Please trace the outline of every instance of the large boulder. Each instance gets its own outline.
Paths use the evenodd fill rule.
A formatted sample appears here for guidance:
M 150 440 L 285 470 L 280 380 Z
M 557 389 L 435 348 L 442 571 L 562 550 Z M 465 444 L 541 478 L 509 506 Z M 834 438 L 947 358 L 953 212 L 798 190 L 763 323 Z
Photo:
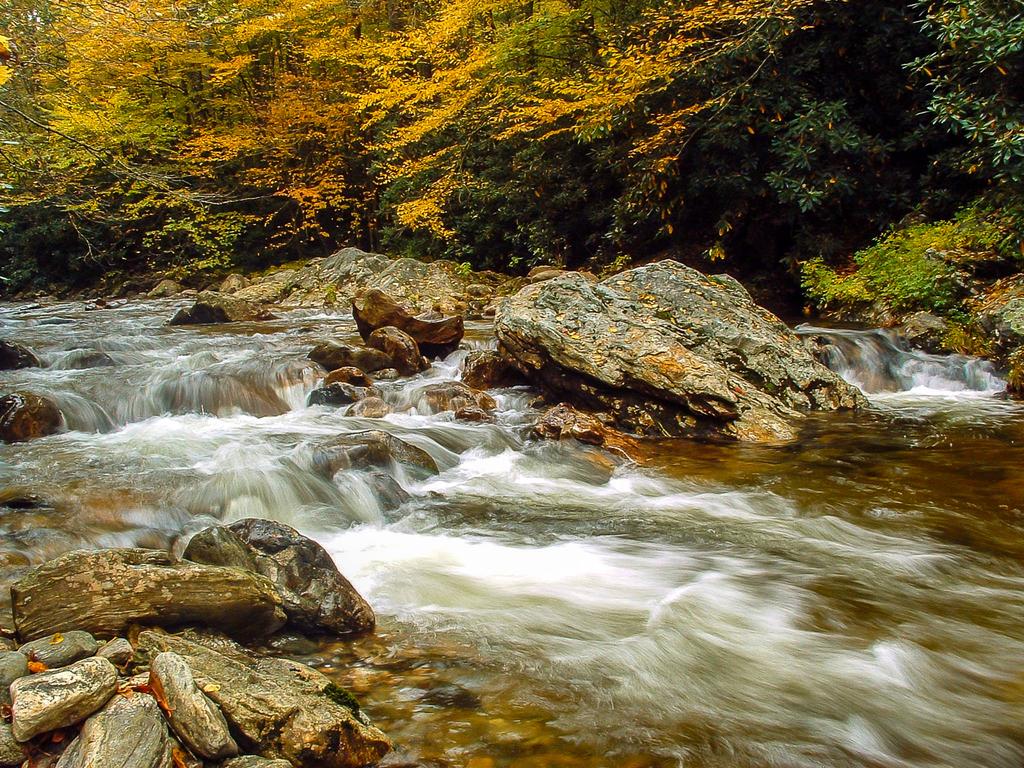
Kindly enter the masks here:
M 386 735 L 363 718 L 353 700 L 321 673 L 296 662 L 271 658 L 253 659 L 241 647 L 225 642 L 200 644 L 197 639 L 143 631 L 137 643 L 144 654 L 155 656 L 162 652 L 174 652 L 184 660 L 198 685 L 219 707 L 244 751 L 256 753 L 264 757 L 289 760 L 293 765 L 317 768 L 359 768 L 376 763 L 392 748 Z
M 184 557 L 197 561 L 251 568 L 271 581 L 281 597 L 290 624 L 301 630 L 318 634 L 327 633 L 343 635 L 364 633 L 373 629 L 376 620 L 371 607 L 340 572 L 330 556 L 322 546 L 287 525 L 270 520 L 250 518 L 239 521 L 225 528 L 215 527 L 197 533 L 185 549 Z
M 8 340 L 0 340 L 0 370 L 9 370 L 33 367 L 40 367 L 41 362 L 34 352 L 24 345 Z
M 168 323 L 171 325 L 211 324 L 234 322 L 253 322 L 274 319 L 274 315 L 259 305 L 235 296 L 229 296 L 211 291 L 204 291 L 197 296 L 194 304 L 190 307 L 180 309 Z
M 772 314 L 755 304 L 742 286 L 728 275 L 709 277 L 674 261 L 664 261 L 618 274 L 597 284 L 574 272 L 526 287 L 500 305 L 494 324 L 499 343 L 520 370 L 550 398 L 607 415 L 615 427 L 643 436 L 708 436 L 750 441 L 788 439 L 795 436 L 794 423 L 802 411 L 856 408 L 865 402 L 861 393 L 812 357 L 794 333 Z
M 133 623 L 167 626 L 194 624 L 209 626 L 248 638 L 270 634 L 285 623 L 281 600 L 270 581 L 259 575 L 239 568 L 209 566 L 187 561 L 177 561 L 161 551 L 137 549 L 73 551 L 39 566 L 11 587 L 16 632 L 24 641 L 79 628 L 104 637 L 122 633 Z
M 456 350 L 464 334 L 464 322 L 461 316 L 441 316 L 425 315 L 415 316 L 387 294 L 377 289 L 370 289 L 352 300 L 353 317 L 365 342 L 376 329 L 391 326 L 405 332 L 416 341 L 422 354 L 431 358 L 445 356 Z
M 0 397 L 0 439 L 7 443 L 21 442 L 61 432 L 65 429 L 65 419 L 59 407 L 51 399 L 28 392 L 20 391 Z
M 117 688 L 117 671 L 108 660 L 93 657 L 60 669 L 19 678 L 11 685 L 13 735 L 19 741 L 23 742 L 43 733 L 76 724 L 98 710 L 113 696 Z
M 174 764 L 171 742 L 157 703 L 153 697 L 145 694 L 113 697 L 105 707 L 86 721 L 80 733 L 61 756 L 56 768 L 171 768 Z
M 992 337 L 996 353 L 1004 358 L 1020 347 L 1024 346 L 1024 275 L 1018 275 L 995 282 L 976 303 L 975 312 L 981 327 Z
M 237 292 L 250 286 L 252 282 L 246 277 L 237 273 L 231 273 L 221 283 L 219 287 L 219 292 L 223 294 L 232 294 Z
M 475 350 L 467 355 L 463 366 L 462 381 L 470 387 L 479 390 L 513 386 L 524 383 L 522 374 L 508 357 L 495 350 Z
M 430 366 L 421 353 L 417 342 L 408 334 L 392 326 L 386 326 L 372 331 L 367 339 L 367 345 L 371 348 L 377 349 L 388 355 L 393 362 L 393 367 L 403 376 L 412 376 L 425 370 Z
M 164 279 L 159 282 L 154 288 L 147 293 L 147 298 L 152 299 L 168 298 L 180 294 L 184 289 L 182 285 L 174 280 Z
M 365 347 L 357 347 L 329 340 L 317 344 L 310 352 L 308 357 L 329 372 L 342 368 L 355 368 L 366 373 L 370 373 L 383 369 L 393 367 L 393 362 L 387 354 L 379 350 Z

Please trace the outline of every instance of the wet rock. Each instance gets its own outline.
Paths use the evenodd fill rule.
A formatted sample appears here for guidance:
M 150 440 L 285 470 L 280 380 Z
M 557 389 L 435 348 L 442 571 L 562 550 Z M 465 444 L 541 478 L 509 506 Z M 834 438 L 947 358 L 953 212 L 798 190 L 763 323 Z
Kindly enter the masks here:
M 0 340 L 0 370 L 8 370 L 28 368 L 41 366 L 41 362 L 34 352 L 27 347 L 16 342 L 5 340 Z
M 375 372 L 375 378 L 378 380 L 392 381 L 401 377 L 397 369 L 391 368 L 387 368 Z
M 379 350 L 362 347 L 356 347 L 332 341 L 326 341 L 319 344 L 311 350 L 308 357 L 322 366 L 328 371 L 333 371 L 340 368 L 356 368 L 366 373 L 370 373 L 386 368 L 393 368 L 393 362 L 389 356 Z
M 14 681 L 29 674 L 27 657 L 22 653 L 15 651 L 7 651 L 0 654 L 0 704 L 10 704 L 11 700 L 9 687 Z
M 316 448 L 313 458 L 314 465 L 330 478 L 342 469 L 369 469 L 389 466 L 392 462 L 421 470 L 424 475 L 438 474 L 438 466 L 427 452 L 383 430 L 369 430 L 338 436 Z
M 375 621 L 372 609 L 339 570 L 322 546 L 287 525 L 263 519 L 246 519 L 229 525 L 227 530 L 249 549 L 255 563 L 255 570 L 272 582 L 282 598 L 289 625 L 303 631 L 343 635 L 364 633 L 373 629 Z M 196 556 L 191 541 L 185 556 Z M 206 539 L 206 531 L 198 533 L 193 541 Z
M 11 685 L 12 709 L 12 728 L 15 739 L 23 743 L 39 734 L 78 723 L 99 709 L 114 695 L 117 685 L 117 671 L 109 661 L 93 657 L 77 662 L 67 667 L 20 678 Z
M 904 320 L 900 328 L 900 333 L 914 347 L 933 353 L 942 351 L 945 337 L 948 330 L 948 323 L 943 319 L 926 312 L 918 312 L 911 315 Z
M 465 406 L 454 411 L 455 420 L 479 423 L 485 423 L 494 421 L 492 414 L 476 406 Z
M 27 756 L 27 751 L 25 747 L 14 738 L 11 725 L 5 722 L 0 722 L 0 766 L 14 766 L 21 765 Z
M 1024 346 L 1024 275 L 1017 275 L 996 282 L 977 302 L 975 310 L 979 325 L 992 337 L 997 354 L 1006 356 L 1019 347 Z
M 293 768 L 293 765 L 289 761 L 281 759 L 273 759 L 252 755 L 243 755 L 226 761 L 220 764 L 220 768 Z
M 70 353 L 61 363 L 61 367 L 68 369 L 86 369 L 102 367 L 114 367 L 119 363 L 110 355 L 104 352 L 92 350 L 77 350 Z
M 296 286 L 298 274 L 297 270 L 291 269 L 282 269 L 255 279 L 249 286 L 237 290 L 234 296 L 247 301 L 264 304 L 278 302 L 286 299 Z
M 168 279 L 161 280 L 147 295 L 147 298 L 151 299 L 168 298 L 179 294 L 184 290 L 183 286 L 175 281 Z
M 0 439 L 7 443 L 22 442 L 57 433 L 65 430 L 65 421 L 62 412 L 52 400 L 29 392 L 19 391 L 0 397 Z
M 369 347 L 383 351 L 393 362 L 393 366 L 402 376 L 410 376 L 427 369 L 429 365 L 421 353 L 417 342 L 408 334 L 392 326 L 386 326 L 372 331 L 367 338 L 367 343 Z
M 124 638 L 118 637 L 112 639 L 99 648 L 96 653 L 97 657 L 104 658 L 108 660 L 118 668 L 123 668 L 131 661 L 134 655 L 134 649 L 130 642 Z
M 155 656 L 150 663 L 150 685 L 161 704 L 171 728 L 187 747 L 198 756 L 213 760 L 219 760 L 237 755 L 239 750 L 229 732 L 227 723 L 220 711 L 204 694 L 195 683 L 191 670 L 182 657 L 172 652 L 163 652 Z
M 188 665 L 197 684 L 218 705 L 232 730 L 240 738 L 239 745 L 247 752 L 255 752 L 264 757 L 288 760 L 295 765 L 317 766 L 321 768 L 359 768 L 375 763 L 391 749 L 391 743 L 382 732 L 365 722 L 344 692 L 315 670 L 295 662 L 272 658 L 252 659 L 240 647 L 215 649 L 183 637 L 144 632 L 139 637 L 140 647 L 152 655 L 166 651 L 177 653 Z
M 284 631 L 276 634 L 268 640 L 267 646 L 278 654 L 288 656 L 308 656 L 316 653 L 320 648 L 320 644 L 301 633 Z
M 435 686 L 426 691 L 421 698 L 421 702 L 450 709 L 454 708 L 475 710 L 481 708 L 481 699 L 464 687 L 453 683 L 448 683 Z
M 99 712 L 86 721 L 79 735 L 69 746 L 57 764 L 57 768 L 172 768 L 173 760 L 169 735 L 156 701 L 149 695 L 137 694 L 129 697 L 116 696 Z
M 101 636 L 122 635 L 129 625 L 138 623 L 168 626 L 195 624 L 209 626 L 250 638 L 268 634 L 283 626 L 285 616 L 273 585 L 262 576 L 236 568 L 227 568 L 174 560 L 164 552 L 136 549 L 73 551 L 41 565 L 11 587 L 14 619 L 19 636 L 27 640 L 77 627 Z
M 526 383 L 521 373 L 509 359 L 496 350 L 477 350 L 470 353 L 466 358 L 463 369 L 462 381 L 470 387 L 481 390 L 513 386 Z
M 240 568 L 252 572 L 258 572 L 255 551 L 238 537 L 236 533 L 226 526 L 212 526 L 197 533 L 190 539 L 182 554 L 183 559 L 202 564 Z
M 578 411 L 568 404 L 562 403 L 551 408 L 542 415 L 533 429 L 534 436 L 546 439 L 558 440 L 573 439 L 585 444 L 599 446 L 634 460 L 640 460 L 641 453 L 639 441 L 632 437 L 606 425 L 593 415 Z
M 328 385 L 336 383 L 343 383 L 358 387 L 368 387 L 372 386 L 373 382 L 367 374 L 357 367 L 351 366 L 346 366 L 330 371 L 324 380 L 324 385 Z
M 527 287 L 501 304 L 494 326 L 500 343 L 521 371 L 552 400 L 565 400 L 582 409 L 609 414 L 609 421 L 621 430 L 645 436 L 709 436 L 751 441 L 789 439 L 795 436 L 793 424 L 804 410 L 830 410 L 859 407 L 867 402 L 857 390 L 813 358 L 793 332 L 768 312 L 755 304 L 740 283 L 725 275 L 709 277 L 671 260 L 626 271 L 597 284 L 574 272 Z
M 382 418 L 391 412 L 391 409 L 385 401 L 378 397 L 371 396 L 356 402 L 346 411 L 345 415 L 348 416 L 368 418 Z
M 338 382 L 313 390 L 307 398 L 307 404 L 311 406 L 318 405 L 335 406 L 348 405 L 356 403 L 369 397 L 377 397 L 380 393 L 374 388 L 357 387 L 347 384 Z
M 234 273 L 227 276 L 222 282 L 219 287 L 219 292 L 223 294 L 232 294 L 251 285 L 251 280 L 240 274 Z
M 464 334 L 464 323 L 461 316 L 444 317 L 414 316 L 396 301 L 381 290 L 370 289 L 361 296 L 352 300 L 353 315 L 361 335 L 365 342 L 375 329 L 391 326 L 405 332 L 416 341 L 422 354 L 430 358 L 446 356 L 456 349 Z
M 58 633 L 32 641 L 21 646 L 18 651 L 28 658 L 39 662 L 52 669 L 66 666 L 79 660 L 93 656 L 99 648 L 99 644 L 92 635 L 87 632 L 76 630 L 72 630 L 62 633 Z
M 428 413 L 438 413 L 446 411 L 455 411 L 466 408 L 478 408 L 485 411 L 495 410 L 496 403 L 493 397 L 484 392 L 480 392 L 472 389 L 464 383 L 456 381 L 447 381 L 429 385 L 419 391 L 418 409 Z
M 274 315 L 262 307 L 236 296 L 228 296 L 210 291 L 204 291 L 197 296 L 193 306 L 180 309 L 169 322 L 169 325 L 211 324 L 234 322 L 254 322 L 274 319 Z

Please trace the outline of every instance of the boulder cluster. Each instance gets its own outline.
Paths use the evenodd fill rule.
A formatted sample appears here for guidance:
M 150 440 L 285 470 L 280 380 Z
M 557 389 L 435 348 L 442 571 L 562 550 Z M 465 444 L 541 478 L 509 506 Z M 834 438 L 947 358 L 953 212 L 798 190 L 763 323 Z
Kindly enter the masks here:
M 37 568 L 12 586 L 15 634 L 23 643 L 0 653 L 0 701 L 10 712 L 0 723 L 0 766 L 45 760 L 62 768 L 162 768 L 215 765 L 225 768 L 276 768 L 313 765 L 329 768 L 354 768 L 375 763 L 392 748 L 387 737 L 370 723 L 351 696 L 314 669 L 293 661 L 259 656 L 231 638 L 252 642 L 286 627 L 311 635 L 345 636 L 370 631 L 375 624 L 372 609 L 343 576 L 320 545 L 287 526 L 267 520 L 247 519 L 226 527 L 208 528 L 193 537 L 180 560 L 154 550 L 120 549 L 70 552 Z M 179 635 L 166 631 L 186 627 Z

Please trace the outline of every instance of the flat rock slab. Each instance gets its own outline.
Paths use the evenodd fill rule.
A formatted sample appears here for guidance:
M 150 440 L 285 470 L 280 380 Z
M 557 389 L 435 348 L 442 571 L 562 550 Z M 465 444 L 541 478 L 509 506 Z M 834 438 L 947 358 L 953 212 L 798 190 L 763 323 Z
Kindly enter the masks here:
M 174 560 L 164 552 L 139 549 L 73 551 L 40 566 L 11 587 L 16 631 L 25 640 L 79 627 L 102 637 L 123 634 L 129 625 L 138 623 L 165 626 L 200 624 L 249 638 L 270 634 L 284 624 L 286 618 L 274 586 L 261 575 L 235 568 L 226 568 Z
M 72 742 L 57 763 L 57 768 L 171 768 L 173 760 L 169 736 L 159 708 L 153 697 L 145 694 L 135 693 L 129 697 L 117 695 L 99 712 L 86 721 L 79 736 Z
M 96 654 L 99 644 L 90 633 L 78 630 L 72 630 L 62 633 L 57 633 L 26 643 L 19 648 L 20 653 L 33 660 L 41 663 L 50 669 L 62 667 Z
M 94 657 L 77 662 L 67 667 L 18 679 L 11 685 L 12 707 L 12 728 L 15 739 L 23 743 L 39 734 L 69 726 L 79 722 L 100 709 L 114 694 L 117 688 L 117 671 L 109 661 Z
M 220 768 L 294 768 L 289 761 L 281 759 L 273 759 L 252 755 L 246 755 L 230 759 L 221 764 Z
M 500 304 L 494 327 L 502 349 L 531 383 L 537 384 L 550 399 L 564 400 L 584 409 L 607 414 L 615 426 L 628 432 L 648 436 L 711 436 L 751 441 L 789 439 L 795 436 L 794 424 L 802 411 L 853 408 L 865 404 L 862 394 L 812 357 L 789 327 L 754 303 L 740 283 L 725 275 L 710 277 L 670 260 L 626 271 L 597 284 L 579 273 L 568 273 L 525 288 Z
M 173 652 L 165 652 L 157 655 L 150 663 L 150 686 L 160 702 L 173 731 L 190 750 L 197 755 L 212 760 L 220 760 L 238 755 L 238 747 L 230 735 L 227 723 L 220 711 L 195 683 L 191 670 L 183 658 Z
M 259 305 L 235 296 L 230 296 L 211 291 L 204 291 L 198 295 L 192 307 L 180 309 L 169 321 L 169 325 L 210 324 L 234 322 L 254 322 L 275 319 L 274 315 Z
M 200 688 L 218 705 L 246 752 L 254 752 L 263 757 L 288 760 L 294 765 L 321 768 L 359 768 L 376 763 L 391 749 L 391 743 L 380 730 L 368 724 L 353 710 L 330 695 L 334 689 L 327 677 L 301 664 L 273 658 L 251 659 L 239 646 L 227 647 L 224 641 L 217 643 L 224 653 L 180 636 L 144 632 L 139 635 L 139 648 L 153 656 L 170 650 L 185 660 Z

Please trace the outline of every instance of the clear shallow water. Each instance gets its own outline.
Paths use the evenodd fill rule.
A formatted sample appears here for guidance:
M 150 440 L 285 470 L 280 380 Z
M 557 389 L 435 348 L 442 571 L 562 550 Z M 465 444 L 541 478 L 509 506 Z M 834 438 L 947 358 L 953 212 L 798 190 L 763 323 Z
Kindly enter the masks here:
M 1001 381 L 985 363 L 905 351 L 885 333 L 803 330 L 825 338 L 832 366 L 869 392 L 873 408 L 866 413 L 810 417 L 794 443 L 770 447 L 672 442 L 652 446 L 645 467 L 628 466 L 592 448 L 527 440 L 529 392 L 501 391 L 497 424 L 455 424 L 450 414 L 402 413 L 378 420 L 344 418 L 338 410 L 302 405 L 320 376 L 304 359 L 314 340 L 329 334 L 356 336 L 350 319 L 302 311 L 253 327 L 166 329 L 175 302 L 152 302 L 92 313 L 73 305 L 0 308 L 0 332 L 40 350 L 51 368 L 3 373 L 3 385 L 53 393 L 76 431 L 0 450 L 0 486 L 38 494 L 51 508 L 0 511 L 0 561 L 9 580 L 22 568 L 74 547 L 114 545 L 181 547 L 181 536 L 212 522 L 259 514 L 292 524 L 321 541 L 378 612 L 380 632 L 354 643 L 292 648 L 358 692 L 369 712 L 399 743 L 392 764 L 499 766 L 1019 766 L 1024 762 L 1024 490 L 1021 475 L 1024 409 L 999 397 Z M 406 501 L 378 473 L 342 472 L 329 482 L 310 470 L 314 447 L 334 434 L 371 427 L 386 429 L 428 450 L 443 470 L 436 478 L 397 473 Z M 419 404 L 423 383 L 459 376 L 460 352 L 419 379 L 384 386 L 395 407 Z M 114 366 L 78 369 L 92 351 L 108 353 Z M 471 328 L 471 344 L 489 344 L 488 330 Z

